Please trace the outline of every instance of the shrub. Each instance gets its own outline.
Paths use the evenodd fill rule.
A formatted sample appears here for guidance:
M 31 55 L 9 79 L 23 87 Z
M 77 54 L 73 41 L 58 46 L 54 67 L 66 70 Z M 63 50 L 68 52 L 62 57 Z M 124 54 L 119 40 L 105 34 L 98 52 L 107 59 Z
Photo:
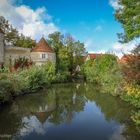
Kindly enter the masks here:
M 133 105 L 138 108 L 140 108 L 140 86 L 135 84 L 131 84 L 125 83 L 124 86 L 124 94 L 121 96 L 122 98 L 123 99 L 128 102 L 129 102 Z
M 140 126 L 140 109 L 139 111 L 134 113 L 131 117 L 132 119 L 135 123 L 135 124 Z
M 20 94 L 35 92 L 37 91 L 37 90 L 50 85 L 50 84 L 56 80 L 55 73 L 55 65 L 49 62 L 44 65 L 40 66 L 33 66 L 28 69 L 19 70 L 13 73 L 4 73 L 0 74 L 0 102 L 2 102 L 9 101 L 13 96 L 17 96 Z
M 68 82 L 70 78 L 70 72 L 66 71 L 62 71 L 64 72 L 58 72 L 56 75 L 55 82 L 59 83 L 58 82 L 60 83 L 64 82 Z
M 19 57 L 21 58 L 15 59 L 14 66 L 15 71 L 16 70 L 18 69 L 29 68 L 32 64 L 33 66 L 33 62 L 27 58 L 23 57 Z
M 12 99 L 12 97 L 17 95 L 20 94 L 22 89 L 24 85 L 22 84 L 22 80 L 24 80 L 20 78 L 20 76 L 15 73 L 14 74 L 8 73 L 4 73 L 0 75 L 0 90 L 1 88 L 0 93 L 0 102 L 10 101 L 8 100 Z
M 95 82 L 99 84 L 100 84 L 104 91 L 105 92 L 109 92 L 115 95 L 119 94 L 122 77 L 119 66 L 117 62 L 117 60 L 116 56 L 109 54 L 105 54 L 98 57 L 94 60 L 89 60 L 91 61 L 86 62 L 85 67 L 85 73 L 87 80 L 87 81 L 91 82 Z
M 54 82 L 56 78 L 55 73 L 56 69 L 55 71 L 55 64 L 51 63 L 53 62 L 48 61 L 47 63 L 41 66 L 41 70 L 42 68 L 44 70 L 45 78 L 48 82 L 49 83 L 50 83 Z

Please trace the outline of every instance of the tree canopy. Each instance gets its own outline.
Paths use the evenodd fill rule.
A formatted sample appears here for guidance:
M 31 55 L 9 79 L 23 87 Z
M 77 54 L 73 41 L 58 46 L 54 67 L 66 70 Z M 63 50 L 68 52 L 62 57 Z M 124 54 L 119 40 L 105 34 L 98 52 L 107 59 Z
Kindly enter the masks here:
M 4 17 L 0 16 L 0 31 L 1 29 L 4 33 L 4 36 L 5 42 L 12 44 L 14 46 L 26 48 L 31 48 L 35 46 L 35 41 L 29 37 L 24 36 L 24 35 L 19 33 L 18 30 L 11 25 L 8 20 L 7 21 Z
M 118 0 L 119 5 L 120 5 L 118 9 L 115 11 L 115 15 L 116 19 L 120 22 L 124 30 L 124 32 L 123 33 L 119 33 L 118 35 L 120 40 L 120 42 L 125 43 L 126 43 L 135 39 L 139 38 L 140 36 L 140 0 Z

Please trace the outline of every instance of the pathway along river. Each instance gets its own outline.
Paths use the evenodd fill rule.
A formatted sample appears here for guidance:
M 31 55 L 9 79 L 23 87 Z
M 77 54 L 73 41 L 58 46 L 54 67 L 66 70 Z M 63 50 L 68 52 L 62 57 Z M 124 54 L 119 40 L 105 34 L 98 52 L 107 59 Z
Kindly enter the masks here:
M 135 109 L 126 103 L 122 101 L 118 98 L 107 94 L 100 93 L 96 86 L 84 84 L 58 84 L 60 85 L 55 85 L 48 91 L 40 92 L 36 94 L 23 96 L 18 98 L 10 105 L 3 106 L 0 110 L 0 140 L 6 139 L 29 140 L 140 140 L 140 128 L 137 128 L 133 123 L 130 118 L 132 111 Z

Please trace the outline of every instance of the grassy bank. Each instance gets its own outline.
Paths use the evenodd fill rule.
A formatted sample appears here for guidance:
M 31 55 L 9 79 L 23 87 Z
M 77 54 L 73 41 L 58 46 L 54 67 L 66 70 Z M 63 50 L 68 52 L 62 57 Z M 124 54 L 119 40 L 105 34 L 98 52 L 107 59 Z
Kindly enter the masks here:
M 49 62 L 44 65 L 40 66 L 32 66 L 28 69 L 21 69 L 15 72 L 11 73 L 6 70 L 0 73 L 0 103 L 3 103 L 11 101 L 13 98 L 14 97 L 24 94 L 33 93 L 45 87 L 49 88 L 52 83 L 63 82 L 67 81 L 68 77 L 69 77 L 69 73 L 55 73 L 55 65 Z

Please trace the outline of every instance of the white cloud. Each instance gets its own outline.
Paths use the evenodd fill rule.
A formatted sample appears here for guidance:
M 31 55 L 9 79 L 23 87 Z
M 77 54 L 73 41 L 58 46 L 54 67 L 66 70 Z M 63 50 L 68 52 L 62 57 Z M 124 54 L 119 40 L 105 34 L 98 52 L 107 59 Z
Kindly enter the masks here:
M 85 41 L 85 46 L 86 50 L 91 51 L 92 51 L 92 47 L 94 43 L 93 39 L 90 39 L 89 37 L 89 39 Z
M 107 52 L 104 50 L 100 50 L 96 51 L 89 51 L 89 53 L 93 53 L 100 54 L 105 54 Z
M 103 53 L 101 54 L 108 53 L 112 53 L 114 54 L 120 58 L 125 54 L 127 54 L 131 53 L 131 52 L 136 46 L 137 42 L 132 41 L 132 42 L 124 44 L 122 44 L 118 42 L 116 42 L 112 44 L 111 45 L 109 48 L 103 47 L 105 48 L 101 48 L 101 46 L 96 45 L 93 39 L 91 38 L 89 38 L 89 40 L 88 38 L 86 42 L 85 40 L 85 46 L 86 50 L 90 53 Z M 110 44 L 108 41 L 107 44 L 105 45 L 106 47 L 108 43 L 108 46 Z
M 0 16 L 3 16 L 10 21 L 11 24 L 15 27 L 22 33 L 27 36 L 30 36 L 35 39 L 39 39 L 42 35 L 46 36 L 49 34 L 59 30 L 57 26 L 52 22 L 52 17 L 48 14 L 46 9 L 45 7 L 41 7 L 35 10 L 34 11 L 31 7 L 24 5 L 16 6 L 12 1 L 8 0 L 1 0 L 0 7 Z
M 119 9 L 120 7 L 120 5 L 118 3 L 119 0 L 109 0 L 109 4 L 115 9 Z
M 98 54 L 102 53 L 102 54 L 106 53 L 106 50 L 102 49 L 101 49 L 97 46 L 95 44 L 94 39 L 90 38 L 85 41 L 85 46 L 86 50 L 90 53 L 100 53 Z
M 114 52 L 118 57 L 122 57 L 124 55 L 122 54 L 127 54 L 131 53 L 131 52 L 136 46 L 135 42 L 125 43 L 127 44 L 122 44 L 118 42 L 114 43 L 112 45 L 112 52 Z
M 102 26 L 101 25 L 97 25 L 95 29 L 96 32 L 98 32 L 102 31 Z

